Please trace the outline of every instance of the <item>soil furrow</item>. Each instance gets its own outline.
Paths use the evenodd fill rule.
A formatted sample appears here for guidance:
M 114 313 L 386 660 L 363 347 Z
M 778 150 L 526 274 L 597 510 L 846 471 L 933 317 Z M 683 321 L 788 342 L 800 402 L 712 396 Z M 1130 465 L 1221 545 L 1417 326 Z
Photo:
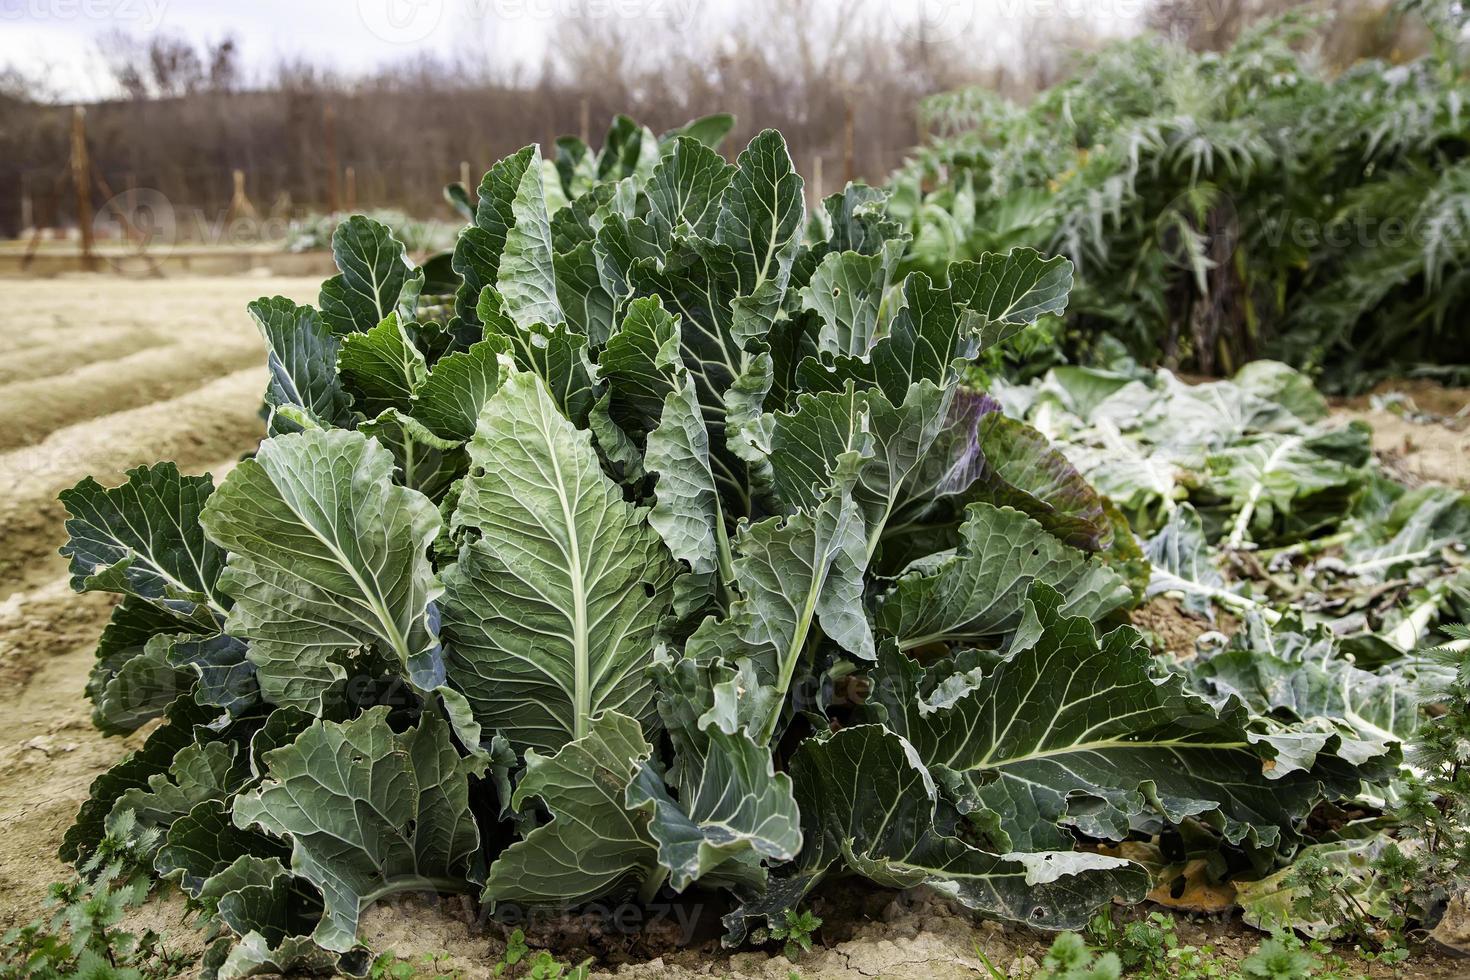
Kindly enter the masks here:
M 61 376 L 37 379 L 0 388 L 0 416 L 8 421 L 0 430 L 0 451 L 33 445 L 59 429 L 86 420 L 174 398 L 219 377 L 261 362 L 265 355 L 260 343 L 231 339 L 205 346 L 195 343 L 143 350 L 117 360 L 86 365 Z
M 56 494 L 89 475 L 108 486 L 123 482 L 126 469 L 163 460 L 175 460 L 184 471 L 194 472 L 231 454 L 249 452 L 263 433 L 257 406 L 266 381 L 263 367 L 233 373 L 174 399 L 106 416 L 56 431 L 36 445 L 0 454 L 0 574 L 0 598 L 55 578 L 65 567 L 55 551 L 64 540 L 64 510 L 56 499 Z
M 74 371 L 84 365 L 117 360 L 141 351 L 162 346 L 171 342 L 167 336 L 146 329 L 136 330 L 102 327 L 67 334 L 64 341 L 48 343 L 43 340 L 27 348 L 6 352 L 0 363 L 0 386 L 52 377 Z

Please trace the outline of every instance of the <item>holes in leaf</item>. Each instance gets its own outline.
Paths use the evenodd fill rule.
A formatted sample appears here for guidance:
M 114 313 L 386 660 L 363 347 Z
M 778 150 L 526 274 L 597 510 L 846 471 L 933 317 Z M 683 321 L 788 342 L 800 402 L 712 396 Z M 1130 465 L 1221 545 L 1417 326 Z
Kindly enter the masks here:
M 1045 920 L 1048 916 L 1047 910 L 1041 906 L 1036 906 L 1031 910 L 1030 917 L 1037 921 Z
M 841 294 L 841 290 L 840 286 L 834 286 L 832 290 L 832 296 L 837 299 Z
M 655 590 L 652 584 L 646 582 L 641 584 L 644 593 L 647 598 L 653 598 L 655 594 Z
M 415 834 L 416 826 L 416 820 L 411 818 L 407 822 L 405 826 L 406 835 L 411 837 Z

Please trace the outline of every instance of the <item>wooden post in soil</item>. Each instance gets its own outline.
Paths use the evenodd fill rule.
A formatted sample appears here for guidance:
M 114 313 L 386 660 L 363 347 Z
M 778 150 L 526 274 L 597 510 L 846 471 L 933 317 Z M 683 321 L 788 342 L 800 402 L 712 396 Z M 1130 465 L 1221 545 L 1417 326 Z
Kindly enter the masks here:
M 355 168 L 349 165 L 345 169 L 345 210 L 350 213 L 357 211 L 357 185 Z
M 76 214 L 80 235 L 82 268 L 86 271 L 94 270 L 94 241 L 93 214 L 91 200 L 91 168 L 88 156 L 85 127 L 85 109 L 76 105 L 73 112 L 71 132 L 71 153 L 70 166 L 76 201 Z
M 19 184 L 20 196 L 20 229 L 25 230 L 30 230 L 34 223 L 34 211 L 26 172 L 21 172 Z
M 339 213 L 341 203 L 339 195 L 337 150 L 335 132 L 335 110 L 333 105 L 327 104 L 324 109 L 323 120 L 323 137 L 327 182 L 327 207 L 330 214 Z
M 137 242 L 143 238 L 132 219 L 137 213 L 137 182 L 136 175 L 130 172 L 126 175 L 125 184 L 123 209 L 126 216 L 125 224 L 128 235 L 132 241 Z
M 849 98 L 845 103 L 844 152 L 844 186 L 855 179 L 855 114 L 852 102 Z
M 243 218 L 253 220 L 258 220 L 258 214 L 257 210 L 249 198 L 246 189 L 246 177 L 244 171 L 236 168 L 232 173 L 233 186 L 231 203 L 227 215 L 227 220 L 232 221 Z

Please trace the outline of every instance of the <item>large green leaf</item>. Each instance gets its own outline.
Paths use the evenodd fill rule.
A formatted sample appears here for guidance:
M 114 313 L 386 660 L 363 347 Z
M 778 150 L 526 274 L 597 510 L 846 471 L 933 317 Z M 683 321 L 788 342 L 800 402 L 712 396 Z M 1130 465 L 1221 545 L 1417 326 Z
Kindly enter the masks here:
M 944 677 L 927 677 L 919 664 L 885 645 L 873 681 L 872 715 L 909 740 L 927 766 L 955 775 L 968 806 L 994 811 L 1016 850 L 1038 850 L 1069 846 L 1068 826 L 1094 837 L 1117 840 L 1127 835 L 1132 820 L 1149 811 L 1175 823 L 1192 816 L 1218 828 L 1229 841 L 1252 840 L 1268 846 L 1294 833 L 1294 822 L 1309 811 L 1319 794 L 1318 781 L 1306 772 L 1280 773 L 1244 730 L 1246 712 L 1237 704 L 1220 712 L 1185 688 L 1183 676 L 1163 672 L 1132 629 L 1124 626 L 1099 640 L 1087 619 L 1061 615 L 1062 599 L 1053 589 L 1034 585 L 1027 615 L 1035 618 L 1031 644 L 967 681 L 965 693 L 936 704 L 924 697 Z
M 531 749 L 526 754 L 526 770 L 516 788 L 511 807 L 519 811 L 532 798 L 541 798 L 553 818 L 501 853 L 490 868 L 482 898 L 489 903 L 566 909 L 598 897 L 629 894 L 647 881 L 660 882 L 656 842 L 648 835 L 648 815 L 625 804 L 628 787 L 652 752 L 636 720 L 610 710 L 591 723 L 579 737 L 562 745 L 554 755 L 544 756 Z
M 901 250 L 901 243 L 895 242 L 871 256 L 855 252 L 830 252 L 821 261 L 801 295 L 804 307 L 818 312 L 822 325 L 817 341 L 818 350 L 835 355 L 866 357 L 878 339 L 879 311 L 893 278 Z
M 1109 545 L 1112 527 L 1104 514 L 1101 498 L 1063 454 L 1039 431 L 1000 412 L 996 403 L 986 396 L 963 392 L 956 395 L 947 427 L 941 438 L 935 460 L 948 468 L 936 487 L 937 492 L 1013 507 L 1026 513 L 1063 540 L 1076 547 L 1096 551 Z
M 712 237 L 720 210 L 720 200 L 736 171 L 710 146 L 686 137 L 675 138 L 650 177 L 647 193 L 654 220 L 664 235 L 689 232 L 704 238 Z
M 509 222 L 497 271 L 496 285 L 505 302 L 505 310 L 519 326 L 526 328 L 536 323 L 557 324 L 566 319 L 557 296 L 556 276 L 551 246 L 551 231 L 539 148 L 532 147 L 530 156 L 509 200 Z
M 712 445 L 712 466 L 728 515 L 752 517 L 753 509 L 749 461 L 733 445 L 736 436 L 729 418 L 732 398 L 743 399 L 760 387 L 749 382 L 769 362 L 769 354 L 752 355 L 736 337 L 733 316 L 737 288 L 734 255 L 728 246 L 676 236 L 661 264 L 641 262 L 633 267 L 629 284 L 638 295 L 658 296 L 666 310 L 677 318 L 679 353 L 694 382 Z M 744 404 L 757 415 L 767 387 Z
M 659 862 L 669 870 L 671 885 L 680 892 L 694 881 L 758 884 L 766 879 L 760 860 L 790 861 L 801 847 L 801 833 L 789 775 L 775 772 L 770 749 L 756 744 L 749 731 L 734 718 L 714 710 L 718 688 L 735 681 L 735 672 L 721 665 L 683 661 L 661 666 L 659 713 L 675 748 L 675 765 L 668 774 L 677 796 L 670 794 L 662 776 L 652 767 L 645 765 L 628 791 L 627 803 L 650 814 L 649 834 L 659 843 Z
M 241 827 L 257 826 L 292 843 L 292 869 L 320 889 L 326 909 L 313 937 L 324 948 L 344 953 L 355 945 L 359 916 L 370 903 L 397 892 L 431 890 L 463 891 L 479 849 L 479 834 L 469 807 L 469 779 L 477 763 L 461 759 L 450 740 L 448 724 L 426 713 L 415 728 L 399 735 L 388 726 L 388 708 L 376 707 L 347 723 L 315 722 L 291 744 L 267 753 L 268 776 L 259 787 L 243 793 L 234 802 L 234 820 Z
M 951 284 L 956 303 L 964 306 L 978 320 L 979 346 L 983 350 L 1007 339 L 1045 315 L 1061 315 L 1065 311 L 1073 280 L 1072 263 L 1062 255 L 1046 258 L 1031 248 L 1016 248 L 1004 254 L 986 253 L 972 266 L 967 264 L 951 270 Z
M 165 609 L 130 595 L 115 607 L 98 643 L 95 662 L 86 684 L 87 697 L 93 702 L 92 721 L 102 731 L 109 734 L 129 733 L 160 714 L 180 695 L 190 688 L 195 677 L 173 662 L 173 650 L 183 639 L 198 638 L 180 630 L 191 629 Z
M 228 801 L 211 797 L 200 802 L 170 825 L 165 842 L 156 855 L 154 868 L 161 877 L 172 878 L 192 897 L 198 898 L 206 881 L 224 871 L 244 855 L 265 859 L 289 857 L 289 846 L 262 833 L 234 826 Z
M 954 819 L 941 819 L 942 803 L 936 785 L 913 747 L 898 735 L 879 725 L 861 725 L 804 741 L 791 763 L 806 844 L 798 860 L 799 876 L 810 877 L 836 865 L 862 875 L 884 886 L 902 888 L 925 884 L 981 913 L 1047 928 L 1076 928 L 1096 910 L 1116 897 L 1132 902 L 1140 901 L 1149 884 L 1145 870 L 1129 862 L 1096 854 L 1055 851 L 1001 855 L 985 852 L 957 838 Z
M 485 403 L 499 386 L 501 369 L 498 359 L 503 346 L 492 340 L 477 342 L 466 350 L 452 353 L 436 362 L 428 376 L 414 391 L 411 415 L 439 437 L 465 443 L 472 437 L 480 413 Z
M 802 179 L 795 171 L 784 139 L 776 130 L 766 130 L 757 135 L 737 159 L 736 170 L 721 199 L 714 240 L 733 251 L 738 298 L 732 334 L 741 344 L 763 336 L 778 313 L 800 238 L 805 210 Z
M 721 548 L 728 548 L 722 513 L 711 467 L 709 438 L 692 381 L 686 377 L 682 388 L 666 395 L 660 423 L 648 436 L 645 464 L 648 471 L 657 475 L 656 502 L 650 513 L 650 523 L 657 530 L 674 558 L 687 562 L 694 573 L 711 573 L 721 562 Z
M 555 254 L 553 261 L 557 300 L 570 327 L 587 337 L 591 345 L 598 347 L 605 343 L 613 327 L 615 308 L 614 299 L 607 291 L 601 277 L 593 243 L 587 240 L 567 252 Z
M 332 249 L 340 274 L 324 283 L 319 297 L 322 319 L 334 333 L 343 334 L 369 331 L 397 309 L 401 295 L 413 272 L 403 245 L 386 225 L 361 215 L 353 215 L 339 225 L 332 237 Z
M 441 498 L 450 485 L 465 472 L 467 458 L 459 441 L 439 437 L 414 418 L 395 408 L 388 408 L 375 418 L 361 421 L 356 428 L 359 433 L 376 441 L 390 451 L 394 458 L 397 482 L 432 499 Z
M 508 350 L 521 370 L 535 373 L 544 381 L 561 411 L 578 426 L 585 425 L 597 397 L 593 369 L 587 357 L 588 338 L 562 321 L 552 325 L 536 322 L 521 326 L 504 314 L 503 297 L 488 287 L 481 296 L 479 312 L 485 324 L 486 338 Z
M 1018 627 L 1032 583 L 1042 582 L 1057 590 L 1063 598 L 1062 614 L 1097 620 L 1131 600 L 1129 584 L 1111 568 L 1060 541 L 1027 516 L 1012 509 L 979 503 L 968 506 L 957 552 L 923 563 L 898 581 L 895 590 L 883 599 L 875 616 L 875 627 L 895 638 L 901 650 L 910 650 L 932 643 L 976 644 L 1002 636 Z
M 129 470 L 125 484 L 108 490 L 89 477 L 59 495 L 69 515 L 65 527 L 70 538 L 60 553 L 70 559 L 71 588 L 78 592 L 98 590 L 114 592 L 148 601 L 176 617 L 208 626 L 226 613 L 229 601 L 217 583 L 226 555 L 204 535 L 200 521 L 214 488 L 212 476 L 183 476 L 172 462 Z
M 766 416 L 761 422 L 770 433 L 770 464 L 776 494 L 789 506 L 810 510 L 817 507 L 848 454 L 859 453 L 860 462 L 852 492 L 866 519 L 867 554 L 874 552 L 911 476 L 924 464 L 943 424 L 951 393 L 926 380 L 913 386 L 896 408 L 880 390 L 859 390 L 850 383 L 844 391 L 799 395 L 794 412 Z
M 463 278 L 456 300 L 456 313 L 468 322 L 480 324 L 478 305 L 485 286 L 496 286 L 508 235 L 516 219 L 513 209 L 514 201 L 536 154 L 535 147 L 527 146 L 515 154 L 500 160 L 485 174 L 478 188 L 474 224 L 461 233 L 454 252 L 451 268 Z
M 350 417 L 350 398 L 343 388 L 337 373 L 337 360 L 341 342 L 317 311 L 307 306 L 300 306 L 282 296 L 258 299 L 248 305 L 248 309 L 267 345 L 270 380 L 264 399 L 274 411 L 285 407 L 299 411 L 322 425 L 341 425 Z M 282 430 L 273 410 L 271 426 L 273 432 Z
M 723 659 L 732 664 L 749 659 L 761 684 L 775 688 L 772 710 L 750 727 L 758 742 L 768 743 L 778 728 L 780 701 L 789 690 L 807 654 L 813 626 L 854 655 L 871 660 L 873 653 L 873 636 L 862 607 L 867 547 L 863 518 L 850 493 L 850 472 L 812 513 L 801 512 L 741 528 L 734 543 L 733 573 L 741 595 L 723 619 L 708 618 L 690 639 L 686 653 L 699 660 Z
M 219 587 L 236 600 L 226 626 L 231 635 L 250 641 L 250 653 L 266 700 L 319 713 L 326 692 L 345 676 L 344 660 L 358 648 L 373 645 L 398 664 L 425 690 L 438 686 L 438 642 L 428 623 L 428 605 L 440 592 L 426 551 L 440 529 L 440 517 L 431 500 L 416 491 L 393 484 L 393 454 L 359 432 L 316 430 L 266 440 L 255 458 L 242 462 L 213 495 L 200 520 L 209 538 L 231 554 Z
M 108 660 L 99 661 L 88 680 L 88 695 L 93 702 L 92 720 L 98 729 L 107 734 L 125 734 L 136 730 L 148 721 L 159 716 L 178 696 L 191 688 L 194 676 L 171 663 L 171 653 L 179 641 L 191 638 L 189 634 L 159 633 L 148 637 L 144 645 L 114 652 Z
M 611 416 L 628 434 L 637 437 L 653 429 L 660 421 L 666 397 L 674 391 L 679 367 L 679 320 L 666 311 L 660 297 L 637 298 L 628 304 L 622 323 L 609 339 L 599 361 L 599 374 L 609 382 Z
M 970 322 L 964 317 L 964 308 L 955 301 L 955 289 L 938 286 L 920 272 L 906 278 L 902 289 L 904 305 L 893 318 L 886 335 L 874 344 L 868 356 L 841 355 L 821 363 L 816 357 L 804 360 L 798 370 L 799 384 L 814 391 L 840 390 L 851 381 L 868 388 L 878 387 L 893 404 L 901 404 L 912 384 L 927 380 L 944 389 L 950 386 L 956 376 L 954 364 L 973 355 L 976 347 Z M 958 263 L 950 271 L 957 284 L 964 279 L 964 271 Z
M 389 408 L 409 411 L 415 389 L 427 378 L 427 368 L 424 356 L 416 347 L 401 323 L 397 312 L 392 312 L 369 330 L 342 337 L 337 366 L 343 380 L 353 393 L 356 407 L 370 418 Z
M 465 481 L 453 524 L 476 535 L 461 549 L 459 561 L 445 575 L 447 591 L 443 612 L 451 683 L 466 695 L 480 724 L 503 732 L 518 749 L 533 747 L 551 751 L 587 734 L 595 716 L 612 709 L 643 720 L 652 714 L 652 690 L 643 672 L 653 656 L 654 632 L 669 605 L 674 563 L 644 514 L 624 501 L 621 488 L 603 474 L 589 433 L 577 430 L 559 411 L 538 376 L 520 372 L 507 378 L 486 406 L 470 448 L 472 471 Z

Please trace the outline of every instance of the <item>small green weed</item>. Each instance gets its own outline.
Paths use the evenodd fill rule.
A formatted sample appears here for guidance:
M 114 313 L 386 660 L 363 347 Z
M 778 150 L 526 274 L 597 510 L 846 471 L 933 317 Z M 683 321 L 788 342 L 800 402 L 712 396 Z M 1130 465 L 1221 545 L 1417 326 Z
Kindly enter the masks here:
M 138 935 L 118 927 L 128 909 L 139 905 L 148 895 L 147 880 L 128 880 L 119 861 L 104 866 L 88 865 L 89 877 L 51 885 L 47 903 L 52 915 L 0 936 L 0 980 L 57 980 L 64 977 L 84 977 L 90 980 L 161 980 L 178 975 L 193 963 L 194 957 L 165 949 L 160 935 L 150 929 Z
M 813 948 L 812 935 L 822 924 L 823 920 L 808 910 L 804 910 L 799 913 L 788 909 L 785 914 L 784 923 L 773 925 L 770 930 L 771 938 L 785 943 L 784 950 L 787 959 L 795 961 L 802 952 L 810 952 Z

